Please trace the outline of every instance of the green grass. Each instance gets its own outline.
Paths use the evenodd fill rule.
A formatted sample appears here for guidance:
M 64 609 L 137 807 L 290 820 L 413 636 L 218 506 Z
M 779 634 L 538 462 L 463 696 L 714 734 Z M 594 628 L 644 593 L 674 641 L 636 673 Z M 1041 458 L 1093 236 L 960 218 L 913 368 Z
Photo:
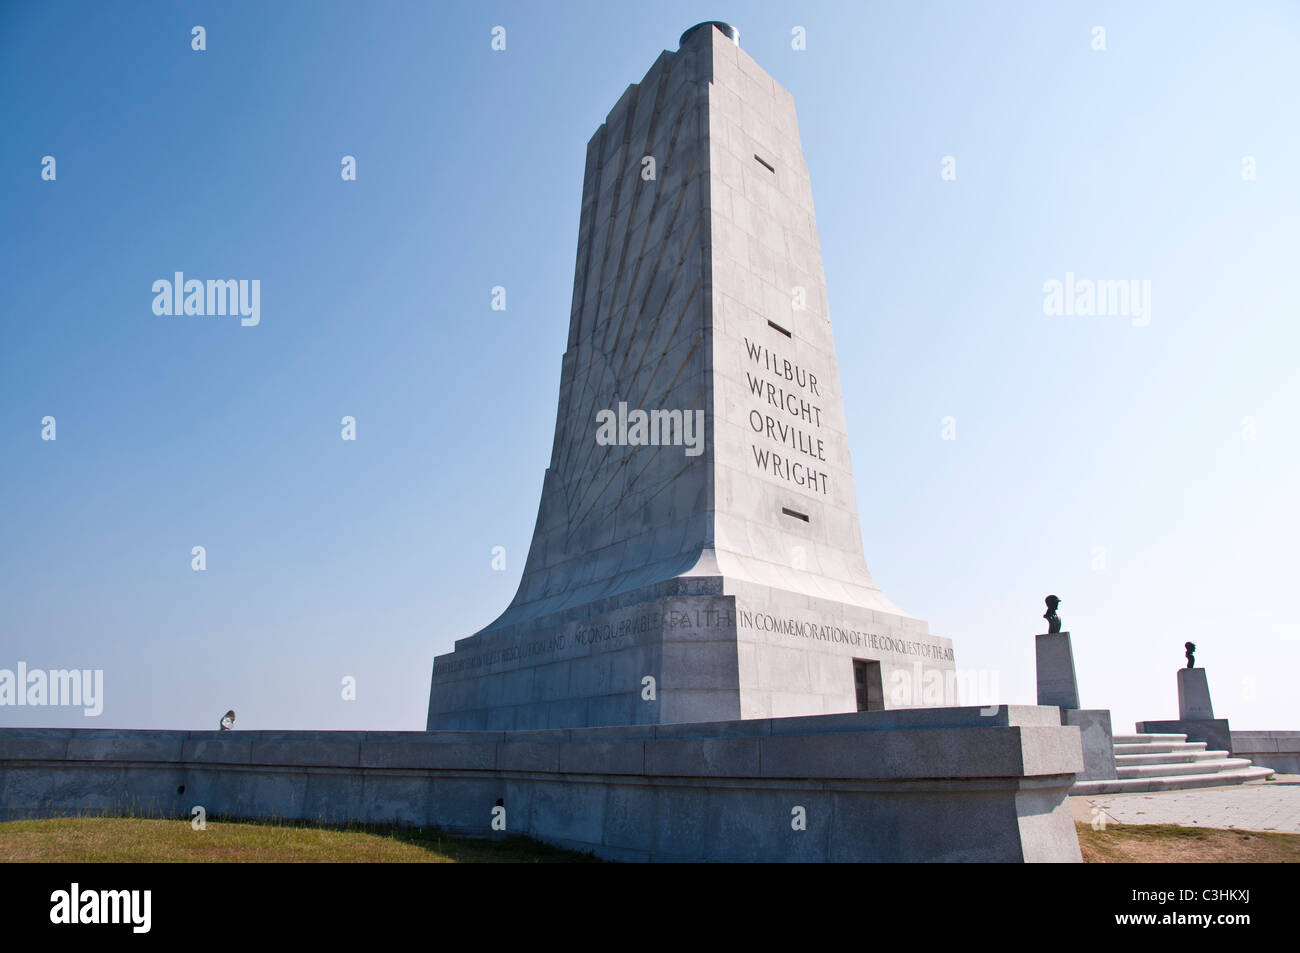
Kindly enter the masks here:
M 480 839 L 448 835 L 438 830 L 387 825 L 314 825 L 306 823 L 208 819 L 205 830 L 194 830 L 188 820 L 132 817 L 77 816 L 0 822 L 0 862 L 295 862 L 540 863 L 594 862 L 594 857 L 544 845 L 524 837 Z
M 549 863 L 598 862 L 593 856 L 556 848 L 522 837 L 472 838 L 450 835 L 436 829 L 380 825 L 322 825 L 283 821 L 256 821 L 209 818 L 205 830 L 197 831 L 184 819 L 84 815 L 72 817 L 0 822 L 0 862 L 374 862 L 421 863 Z M 1101 832 L 1084 823 L 1076 825 L 1085 862 L 1300 862 L 1300 835 L 1178 827 L 1170 825 L 1109 825 Z

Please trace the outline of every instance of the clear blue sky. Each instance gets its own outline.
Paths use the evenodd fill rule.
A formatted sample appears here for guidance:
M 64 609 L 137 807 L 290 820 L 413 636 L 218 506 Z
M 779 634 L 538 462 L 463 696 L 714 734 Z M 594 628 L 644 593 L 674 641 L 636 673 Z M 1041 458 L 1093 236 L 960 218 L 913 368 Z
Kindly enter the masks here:
M 1300 135 L 1292 104 L 1300 82 L 1300 12 L 1285 4 L 627 4 L 13 3 L 0 4 L 0 277 L 0 667 L 103 668 L 106 711 L 96 720 L 65 710 L 0 709 L 0 724 L 209 728 L 232 706 L 241 728 L 423 728 L 432 657 L 493 619 L 514 595 L 549 456 L 570 301 L 585 145 L 614 102 L 690 24 L 714 17 L 737 24 L 744 48 L 794 95 L 815 197 L 868 562 L 888 596 L 954 642 L 959 666 L 981 670 L 1004 702 L 1033 702 L 1033 642 L 1048 591 L 1061 595 L 1086 706 L 1112 708 L 1117 725 L 1176 715 L 1175 676 L 1185 640 L 1198 642 L 1218 710 L 1238 728 L 1297 729 L 1296 539 L 1300 539 L 1297 326 L 1300 291 Z M 261 325 L 244 329 L 235 318 L 155 317 L 151 284 L 173 274 L 261 280 Z M 1043 314 L 1043 283 L 1066 276 L 1152 281 L 1151 321 Z M 357 182 L 340 180 L 341 156 L 357 157 Z M 489 309 L 492 285 L 507 287 L 507 311 Z M 507 27 L 507 51 L 492 53 L 489 31 Z M 358 440 L 340 440 L 342 416 L 356 417 Z M 207 28 L 207 51 L 190 50 L 193 25 Z M 207 571 L 190 570 L 194 545 L 207 547 Z M 57 418 L 57 441 L 39 439 L 44 416 Z M 56 157 L 57 180 L 41 181 L 42 156 Z M 491 548 L 506 547 L 507 570 L 492 571 Z M 791 50 L 792 27 L 806 27 L 807 50 Z M 340 699 L 346 675 L 357 678 L 357 701 Z M 1257 180 L 1242 180 L 1242 156 L 1255 156 Z M 945 155 L 956 157 L 957 180 L 939 177 Z M 943 417 L 956 418 L 957 440 L 941 440 Z M 1107 50 L 1092 50 L 1093 26 L 1105 27 Z

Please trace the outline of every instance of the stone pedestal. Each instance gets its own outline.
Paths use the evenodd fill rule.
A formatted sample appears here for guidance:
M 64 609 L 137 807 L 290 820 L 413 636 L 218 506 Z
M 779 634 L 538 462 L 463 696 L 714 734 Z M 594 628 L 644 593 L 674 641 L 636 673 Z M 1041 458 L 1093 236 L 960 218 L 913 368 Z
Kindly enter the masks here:
M 1207 746 L 1207 750 L 1233 753 L 1232 740 L 1232 733 L 1227 719 L 1179 719 L 1181 720 L 1144 721 L 1136 723 L 1136 729 L 1139 734 L 1185 734 L 1189 742 L 1204 742 Z
M 1065 709 L 1078 709 L 1080 705 L 1069 632 L 1036 635 L 1037 700 L 1039 705 L 1055 706 Z
M 1215 718 L 1211 702 L 1206 670 L 1202 668 L 1183 668 L 1178 670 L 1177 679 L 1180 716 L 1178 720 L 1146 721 L 1137 723 L 1136 728 L 1139 733 L 1162 734 L 1172 733 L 1185 735 L 1190 742 L 1204 742 L 1209 750 L 1220 750 L 1232 753 L 1232 735 L 1227 719 Z
M 1177 679 L 1180 720 L 1209 720 L 1214 719 L 1206 671 L 1204 668 L 1183 668 L 1178 671 Z
M 1115 761 L 1111 716 L 1110 710 L 1090 710 L 1061 708 L 1061 724 L 1080 727 L 1084 769 L 1077 777 L 1076 781 L 1111 780 L 1117 777 Z

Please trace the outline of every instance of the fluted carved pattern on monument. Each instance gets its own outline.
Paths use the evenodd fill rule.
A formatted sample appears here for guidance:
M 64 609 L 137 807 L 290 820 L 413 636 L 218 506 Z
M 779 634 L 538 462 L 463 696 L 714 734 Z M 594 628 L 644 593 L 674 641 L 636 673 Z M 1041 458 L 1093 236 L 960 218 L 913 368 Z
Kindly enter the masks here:
M 704 199 L 708 170 L 706 96 L 698 77 L 701 57 L 664 54 L 639 85 L 630 86 L 588 146 L 568 348 L 564 358 L 552 462 L 546 473 L 538 522 L 518 594 L 497 625 L 575 605 L 688 572 L 711 541 L 708 433 L 700 433 L 704 452 L 689 456 L 681 445 L 598 444 L 596 413 L 624 405 L 631 409 L 706 413 L 710 395 L 706 380 L 707 228 Z

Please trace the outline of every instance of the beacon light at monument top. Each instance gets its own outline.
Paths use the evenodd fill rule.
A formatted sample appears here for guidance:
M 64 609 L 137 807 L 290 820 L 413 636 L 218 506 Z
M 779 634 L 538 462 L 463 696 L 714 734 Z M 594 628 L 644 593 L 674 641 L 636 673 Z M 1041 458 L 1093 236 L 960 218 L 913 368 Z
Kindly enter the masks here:
M 434 662 L 428 729 L 529 729 L 696 722 L 955 704 L 953 646 L 886 599 L 865 565 L 840 386 L 809 180 L 791 96 L 739 48 L 735 28 L 708 22 L 685 32 L 678 52 L 663 52 L 640 82 L 628 87 L 588 144 L 568 342 L 562 361 L 555 437 L 531 546 L 517 595 L 501 616 Z M 698 417 L 704 425 L 703 450 L 684 448 L 680 430 Z

